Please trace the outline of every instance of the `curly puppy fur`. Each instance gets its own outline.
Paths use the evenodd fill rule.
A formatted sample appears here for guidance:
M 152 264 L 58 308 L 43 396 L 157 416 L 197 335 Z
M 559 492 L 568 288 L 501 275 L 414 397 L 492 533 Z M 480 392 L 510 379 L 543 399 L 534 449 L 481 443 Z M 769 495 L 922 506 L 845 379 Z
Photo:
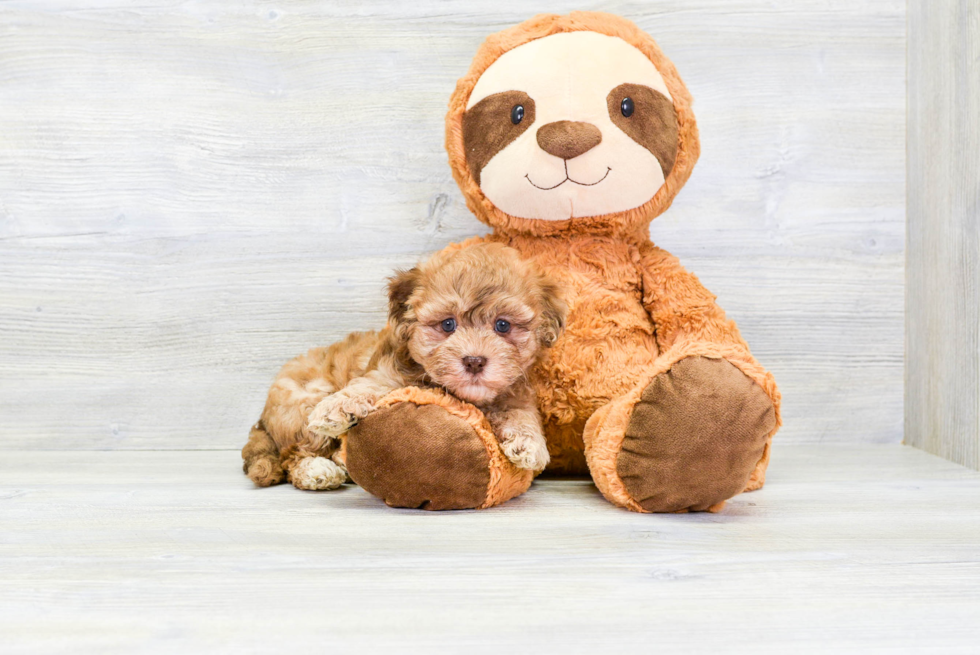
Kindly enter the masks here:
M 381 331 L 356 333 L 326 348 L 315 348 L 287 363 L 274 380 L 260 421 L 253 427 L 242 453 L 246 475 L 258 486 L 271 486 L 289 479 L 297 488 L 313 490 L 336 488 L 347 479 L 339 451 L 342 435 L 375 408 L 376 402 L 392 390 L 407 386 L 439 386 L 483 410 L 509 459 L 519 467 L 540 472 L 550 461 L 533 392 L 527 374 L 545 349 L 554 343 L 564 326 L 567 308 L 554 282 L 510 247 L 491 243 L 439 253 L 411 270 L 399 272 L 389 280 L 389 321 Z

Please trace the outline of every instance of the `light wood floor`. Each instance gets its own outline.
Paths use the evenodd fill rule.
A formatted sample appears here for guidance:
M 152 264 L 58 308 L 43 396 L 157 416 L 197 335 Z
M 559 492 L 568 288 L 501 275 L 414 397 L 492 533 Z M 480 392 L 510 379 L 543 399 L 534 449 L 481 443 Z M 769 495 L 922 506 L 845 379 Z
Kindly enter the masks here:
M 612 508 L 587 481 L 537 482 L 527 495 L 490 511 L 441 513 L 389 509 L 356 487 L 314 494 L 285 487 L 255 490 L 242 474 L 236 452 L 0 452 L 0 652 L 84 652 L 340 652 L 533 652 L 592 653 L 655 652 L 889 652 L 980 653 L 980 474 L 904 446 L 777 446 L 766 489 L 736 497 L 720 515 L 636 515 Z

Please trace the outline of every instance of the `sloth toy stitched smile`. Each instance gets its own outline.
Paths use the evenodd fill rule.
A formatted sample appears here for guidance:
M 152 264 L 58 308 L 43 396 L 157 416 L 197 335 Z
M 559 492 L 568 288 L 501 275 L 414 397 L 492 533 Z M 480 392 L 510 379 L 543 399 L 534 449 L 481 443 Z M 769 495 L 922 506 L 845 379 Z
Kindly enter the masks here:
M 452 171 L 470 210 L 494 231 L 467 244 L 483 241 L 507 244 L 563 285 L 570 308 L 566 330 L 531 373 L 551 457 L 550 473 L 591 476 L 607 500 L 638 513 L 717 510 L 733 495 L 762 486 L 772 438 L 779 426 L 779 393 L 772 377 L 752 356 L 735 323 L 727 318 L 709 291 L 670 254 L 650 242 L 649 223 L 668 208 L 689 177 L 700 152 L 690 95 L 676 70 L 651 37 L 625 19 L 602 13 L 576 12 L 565 16 L 541 15 L 487 38 L 451 97 L 446 122 L 446 144 Z M 464 416 L 423 393 L 404 392 L 349 433 L 347 462 L 353 479 L 392 505 L 435 508 L 489 507 L 526 490 L 531 480 L 497 464 L 497 452 L 480 448 L 479 416 Z M 393 456 L 403 429 L 410 429 L 430 460 L 461 452 L 459 444 L 470 443 L 469 455 L 457 457 L 434 479 L 409 456 Z

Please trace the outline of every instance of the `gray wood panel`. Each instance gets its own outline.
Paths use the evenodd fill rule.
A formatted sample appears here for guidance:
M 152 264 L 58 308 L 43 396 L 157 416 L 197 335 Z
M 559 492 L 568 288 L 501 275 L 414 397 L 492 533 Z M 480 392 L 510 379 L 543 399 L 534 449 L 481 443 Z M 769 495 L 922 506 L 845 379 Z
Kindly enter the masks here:
M 353 485 L 334 492 L 301 492 L 289 487 L 255 489 L 241 472 L 237 452 L 7 452 L 0 460 L 0 646 L 2 653 L 268 653 L 272 652 L 573 653 L 977 653 L 980 625 L 980 474 L 912 448 L 895 445 L 825 445 L 776 448 L 766 489 L 734 498 L 721 514 L 639 515 L 614 508 L 586 481 L 537 482 L 526 495 L 491 510 L 440 513 L 391 509 Z
M 911 0 L 909 17 L 908 216 L 907 291 L 906 442 L 965 465 L 980 469 L 980 4 L 969 0 L 929 3 L 924 0 Z
M 0 429 L 0 448 L 228 448 L 240 446 L 278 366 L 293 354 L 383 321 L 383 277 L 428 251 L 486 230 L 469 215 L 448 171 L 442 133 L 446 99 L 484 36 L 529 16 L 527 3 L 511 0 L 475 4 L 469 0 L 367 3 L 103 1 L 91 4 L 22 0 L 0 4 Z M 763 363 L 771 367 L 785 394 L 784 442 L 851 441 L 899 442 L 902 432 L 905 73 L 905 3 L 900 0 L 776 3 L 760 0 L 659 0 L 655 2 L 539 2 L 535 10 L 603 9 L 630 17 L 658 38 L 694 93 L 703 141 L 703 157 L 680 199 L 653 226 L 653 240 L 674 252 L 719 296 Z

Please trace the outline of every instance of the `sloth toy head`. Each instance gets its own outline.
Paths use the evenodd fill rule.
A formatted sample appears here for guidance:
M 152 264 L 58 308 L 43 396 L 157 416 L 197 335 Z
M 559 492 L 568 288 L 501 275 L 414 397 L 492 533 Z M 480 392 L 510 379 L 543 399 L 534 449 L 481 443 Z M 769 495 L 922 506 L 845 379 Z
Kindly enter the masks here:
M 649 222 L 667 208 L 690 174 L 699 152 L 697 129 L 688 92 L 675 69 L 650 37 L 626 19 L 603 13 L 575 12 L 567 16 L 543 15 L 489 37 L 481 47 L 467 75 L 458 82 L 447 117 L 447 146 L 454 175 L 478 219 L 503 232 L 542 235 L 568 233 L 628 234 L 645 231 Z

